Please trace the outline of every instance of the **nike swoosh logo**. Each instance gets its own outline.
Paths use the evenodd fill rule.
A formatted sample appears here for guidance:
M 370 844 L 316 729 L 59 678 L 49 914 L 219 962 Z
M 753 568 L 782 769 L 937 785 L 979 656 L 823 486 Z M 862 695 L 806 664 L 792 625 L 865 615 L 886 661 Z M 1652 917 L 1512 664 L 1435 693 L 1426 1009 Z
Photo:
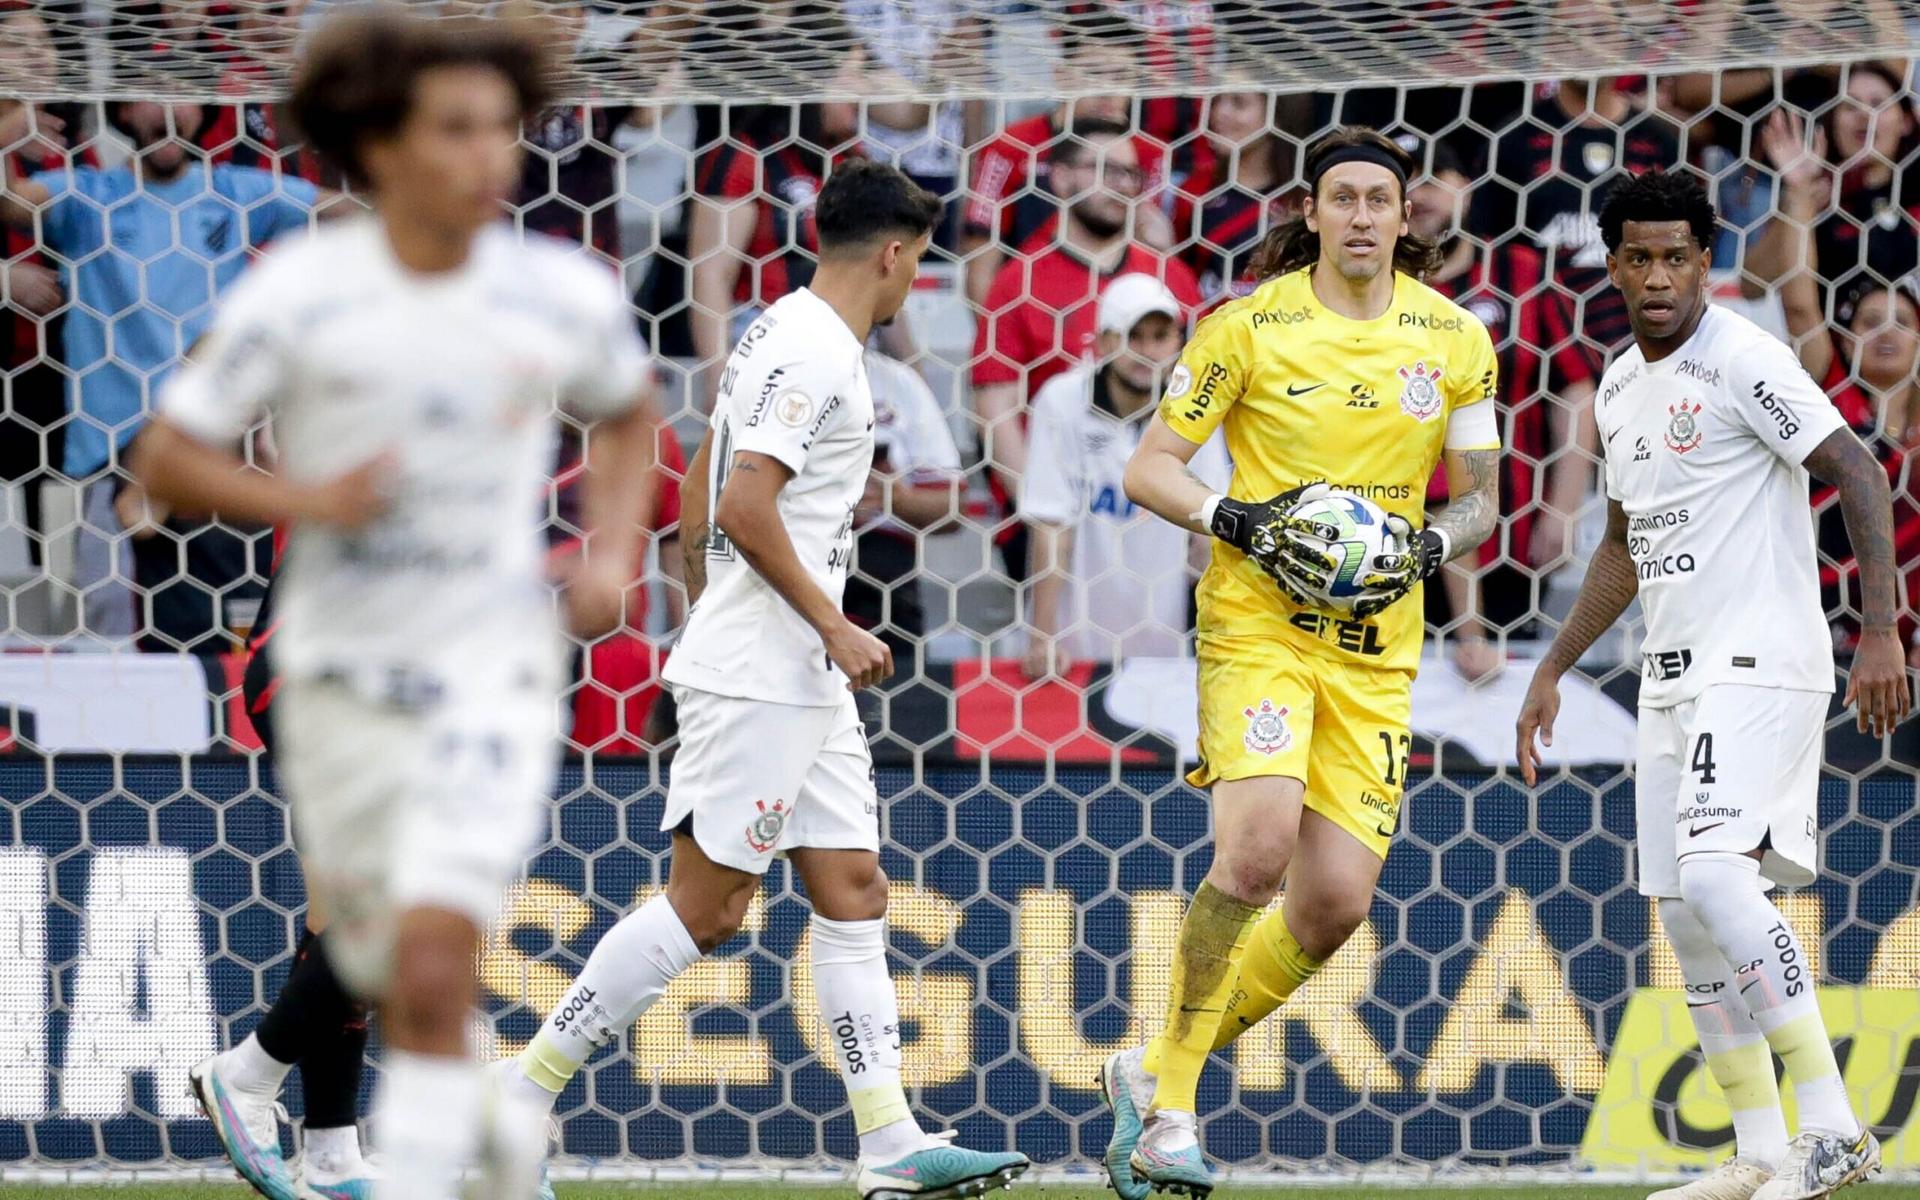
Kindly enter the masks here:
M 1383 837 L 1391 837 L 1393 833 L 1393 829 L 1383 825 L 1376 825 L 1376 831 L 1377 835 Z
M 1307 394 L 1327 385 L 1323 382 L 1301 387 L 1294 385 L 1289 385 L 1287 389 L 1287 395 L 1292 396 L 1297 396 Z
M 1182 1005 L 1179 1011 L 1183 1013 L 1190 1013 L 1194 1014 L 1203 1013 L 1219 1013 L 1224 1012 L 1224 1009 L 1218 1008 L 1203 1008 Z
M 1612 440 L 1624 431 L 1624 427 L 1615 430 L 1607 436 L 1607 442 L 1610 444 Z
M 1690 826 L 1689 833 L 1689 837 L 1695 837 L 1719 827 L 1727 822 L 1721 821 L 1702 826 L 1698 825 Z
M 1739 988 L 1739 992 L 1743 993 L 1760 981 L 1757 977 Z

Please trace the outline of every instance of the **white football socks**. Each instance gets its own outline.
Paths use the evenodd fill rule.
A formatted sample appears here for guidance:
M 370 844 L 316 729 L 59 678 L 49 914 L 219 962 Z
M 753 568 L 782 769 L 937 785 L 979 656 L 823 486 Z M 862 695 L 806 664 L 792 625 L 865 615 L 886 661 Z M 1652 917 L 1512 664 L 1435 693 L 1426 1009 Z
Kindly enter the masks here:
M 599 940 L 582 972 L 562 998 L 503 1082 L 517 1096 L 530 1095 L 525 1083 L 544 1092 L 548 1108 L 585 1061 L 600 1047 L 616 1042 L 624 1030 L 662 995 L 670 982 L 703 957 L 664 893 L 627 915 Z
M 1737 1155 L 1772 1169 L 1781 1162 L 1787 1149 L 1788 1137 L 1768 1042 L 1741 996 L 1731 967 L 1701 922 L 1684 901 L 1670 897 L 1658 900 L 1659 917 L 1685 979 L 1688 1009 L 1709 1071 L 1732 1108 Z
M 926 1146 L 929 1141 L 911 1114 L 901 1081 L 901 1048 L 897 996 L 887 968 L 884 919 L 848 922 L 830 920 L 815 913 L 811 921 L 813 972 L 821 1012 L 852 1106 L 862 1155 L 879 1163 L 893 1162 Z
M 383 1176 L 375 1183 L 375 1200 L 457 1200 L 462 1175 L 474 1160 L 478 1145 L 482 1081 L 480 1065 L 470 1059 L 432 1056 L 390 1049 L 386 1054 L 381 1083 L 374 1103 L 373 1128 L 385 1163 Z
M 250 1034 L 243 1041 L 221 1054 L 216 1069 L 224 1084 L 255 1095 L 277 1096 L 294 1064 L 280 1062 L 267 1053 L 254 1035 Z
M 1687 904 L 1735 970 L 1736 988 L 1775 1054 L 1779 1055 L 1794 1086 L 1801 1132 L 1814 1131 L 1852 1137 L 1862 1128 L 1847 1096 L 1817 1001 L 1815 979 L 1800 940 L 1763 890 L 1757 861 L 1745 855 L 1709 852 L 1685 856 L 1679 863 L 1680 888 Z
M 311 1176 L 325 1182 L 336 1182 L 361 1175 L 365 1171 L 357 1127 L 350 1125 L 330 1128 L 305 1128 L 302 1139 L 302 1168 Z

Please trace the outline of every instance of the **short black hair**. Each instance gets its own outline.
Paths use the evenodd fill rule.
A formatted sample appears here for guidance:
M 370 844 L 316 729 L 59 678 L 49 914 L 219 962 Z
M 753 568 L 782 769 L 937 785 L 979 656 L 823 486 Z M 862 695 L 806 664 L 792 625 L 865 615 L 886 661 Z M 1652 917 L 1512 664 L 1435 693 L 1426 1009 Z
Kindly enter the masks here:
M 555 67 L 547 33 L 534 19 L 469 15 L 437 16 L 389 1 L 343 10 L 324 19 L 307 44 L 293 77 L 286 112 L 309 145 L 356 186 L 369 183 L 359 153 L 366 140 L 389 135 L 402 128 L 411 112 L 418 77 L 437 68 L 479 66 L 494 69 L 513 86 L 524 119 L 549 103 Z
M 835 168 L 825 182 L 816 201 L 815 222 L 821 252 L 864 246 L 881 237 L 896 235 L 910 241 L 934 230 L 943 212 L 941 199 L 892 166 L 864 159 L 852 159 Z
M 1698 176 L 1688 171 L 1669 171 L 1654 167 L 1640 174 L 1624 178 L 1612 186 L 1600 213 L 1599 220 L 1604 245 L 1609 254 L 1616 253 L 1624 237 L 1624 227 L 1627 222 L 1656 223 L 1683 221 L 1688 224 L 1695 244 L 1702 250 L 1709 248 L 1718 228 L 1716 212 L 1705 186 Z
M 1076 119 L 1053 145 L 1050 155 L 1051 160 L 1073 166 L 1092 154 L 1094 139 L 1127 137 L 1133 133 L 1132 127 L 1126 123 L 1103 117 L 1085 117 Z

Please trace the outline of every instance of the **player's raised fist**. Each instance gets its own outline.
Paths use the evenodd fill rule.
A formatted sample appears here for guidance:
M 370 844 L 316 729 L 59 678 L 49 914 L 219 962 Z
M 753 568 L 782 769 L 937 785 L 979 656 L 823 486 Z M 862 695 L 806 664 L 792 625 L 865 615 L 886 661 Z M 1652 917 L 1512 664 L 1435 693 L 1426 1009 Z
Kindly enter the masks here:
M 849 680 L 849 690 L 856 691 L 876 685 L 890 676 L 894 668 L 891 650 L 881 639 L 843 619 L 837 630 L 826 639 L 826 648 L 831 661 L 844 672 Z
M 360 528 L 382 515 L 391 505 L 399 488 L 399 461 L 396 455 L 388 453 L 376 457 L 316 488 L 304 516 L 346 529 Z

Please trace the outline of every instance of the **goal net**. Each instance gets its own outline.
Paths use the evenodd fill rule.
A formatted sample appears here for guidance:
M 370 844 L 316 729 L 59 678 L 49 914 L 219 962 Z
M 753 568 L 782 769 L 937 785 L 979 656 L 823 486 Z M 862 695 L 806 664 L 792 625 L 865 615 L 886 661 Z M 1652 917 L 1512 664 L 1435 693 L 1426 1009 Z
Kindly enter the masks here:
M 1514 771 L 1512 726 L 1535 661 L 1567 612 L 1602 523 L 1594 384 L 1629 335 L 1593 217 L 1614 180 L 1656 166 L 1698 171 L 1719 206 L 1713 293 L 1789 342 L 1883 463 L 1894 491 L 1906 645 L 1920 588 L 1919 388 L 1920 122 L 1908 60 L 1920 50 L 1920 14 L 1893 0 L 1365 0 L 923 0 L 541 5 L 570 55 L 565 100 L 531 121 L 513 221 L 618 271 L 654 352 L 668 424 L 651 547 L 627 630 L 578 651 L 564 717 L 569 752 L 543 838 L 483 950 L 484 1043 L 496 1054 L 523 1046 L 610 923 L 665 883 L 667 843 L 657 829 L 676 739 L 657 671 L 683 618 L 676 474 L 699 440 L 722 358 L 749 317 L 812 274 L 811 201 L 835 162 L 854 154 L 895 162 L 949 203 L 920 285 L 868 356 L 880 415 L 874 484 L 860 510 L 849 609 L 893 644 L 899 673 L 862 701 L 875 752 L 908 1085 L 924 1123 L 1069 1173 L 1095 1170 L 1110 1125 L 1093 1088 L 1102 1058 L 1156 1032 L 1180 913 L 1209 864 L 1207 800 L 1182 782 L 1196 733 L 1185 555 L 1104 552 L 1143 522 L 1103 462 L 1138 426 L 1097 415 L 1044 441 L 1029 402 L 1048 379 L 1098 366 L 1097 297 L 1117 274 L 1153 274 L 1190 317 L 1238 293 L 1263 233 L 1299 208 L 1304 147 L 1344 122 L 1389 129 L 1417 158 L 1413 225 L 1445 254 L 1430 282 L 1487 325 L 1499 349 L 1502 519 L 1494 539 L 1430 586 L 1411 742 L 1382 747 L 1383 782 L 1407 786 L 1378 899 L 1353 941 L 1283 1010 L 1210 1067 L 1199 1092 L 1206 1149 L 1235 1171 L 1357 1173 L 1493 1167 L 1673 1175 L 1731 1153 L 1731 1117 L 1704 1069 L 1655 911 L 1632 887 L 1634 700 L 1643 664 L 1631 618 L 1570 674 L 1551 778 L 1530 791 Z M 0 258 L 0 730 L 0 1176 L 215 1168 L 216 1142 L 186 1095 L 186 1069 L 255 1026 L 289 970 L 304 897 L 282 802 L 240 685 L 272 556 L 271 531 L 166 513 L 133 488 L 124 461 L 160 386 L 259 248 L 300 231 L 340 185 L 296 143 L 276 107 L 303 35 L 334 6 L 323 0 L 0 0 L 0 158 L 17 199 Z M 562 1095 L 563 1172 L 843 1171 L 853 1124 L 813 1002 L 804 897 L 780 864 L 736 940 L 694 970 Z M 1868 739 L 1835 697 L 1819 809 L 1822 878 L 1779 901 L 1806 944 L 1850 1090 L 1898 1169 L 1920 1169 L 1912 1128 L 1920 1057 L 1920 727 Z M 1843 676 L 1859 633 L 1859 586 L 1834 495 L 1814 490 L 1824 598 Z M 556 547 L 577 537 L 577 446 L 561 438 L 545 517 Z M 1064 533 L 1073 543 L 1054 572 L 1033 567 Z M 1101 170 L 1066 183 L 1090 146 Z

